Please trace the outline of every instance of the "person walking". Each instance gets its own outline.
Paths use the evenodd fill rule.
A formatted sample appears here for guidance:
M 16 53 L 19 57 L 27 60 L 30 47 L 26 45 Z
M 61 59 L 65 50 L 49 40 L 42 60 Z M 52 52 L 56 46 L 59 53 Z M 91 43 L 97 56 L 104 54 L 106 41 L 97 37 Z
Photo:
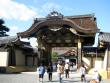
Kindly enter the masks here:
M 49 81 L 52 81 L 52 77 L 53 67 L 51 63 L 49 63 L 48 67 L 47 65 L 47 69 L 48 77 Z
M 81 81 L 86 81 L 85 77 L 86 71 L 86 69 L 84 65 L 83 64 L 80 68 L 81 77 Z
M 65 66 L 65 77 L 68 78 L 69 78 L 69 72 L 70 68 L 69 63 L 66 63 Z
M 43 79 L 45 71 L 45 68 L 41 63 L 38 69 L 39 75 L 39 82 L 42 82 L 43 83 Z
M 60 83 L 62 83 L 62 80 L 64 72 L 64 64 L 63 63 L 59 63 L 57 66 L 57 71 Z
M 98 72 L 98 70 L 94 70 L 92 77 L 92 80 L 89 82 L 92 83 L 100 83 L 101 79 L 101 76 Z M 93 81 L 94 81 L 95 82 L 93 82 Z

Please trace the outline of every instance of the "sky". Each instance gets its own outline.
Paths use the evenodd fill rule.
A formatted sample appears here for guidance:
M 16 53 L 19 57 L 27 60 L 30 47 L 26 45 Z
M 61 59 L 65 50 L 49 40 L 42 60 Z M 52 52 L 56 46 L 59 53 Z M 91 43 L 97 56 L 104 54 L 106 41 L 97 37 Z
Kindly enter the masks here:
M 0 18 L 4 20 L 7 27 L 9 27 L 10 31 L 10 32 L 7 33 L 11 36 L 15 36 L 16 34 L 16 33 L 25 31 L 29 28 L 30 28 L 35 18 L 39 18 L 47 16 L 47 14 L 48 14 L 53 11 L 57 11 L 65 16 L 83 15 L 86 14 L 94 14 L 97 19 L 97 27 L 101 30 L 99 31 L 106 32 L 110 32 L 109 26 L 110 28 L 110 0 L 0 0 Z M 37 45 L 36 40 L 35 38 L 32 38 L 29 40 L 26 41 L 30 41 L 32 46 L 36 46 Z M 97 44 L 97 43 L 98 42 L 94 43 Z M 96 40 L 97 42 L 97 37 Z

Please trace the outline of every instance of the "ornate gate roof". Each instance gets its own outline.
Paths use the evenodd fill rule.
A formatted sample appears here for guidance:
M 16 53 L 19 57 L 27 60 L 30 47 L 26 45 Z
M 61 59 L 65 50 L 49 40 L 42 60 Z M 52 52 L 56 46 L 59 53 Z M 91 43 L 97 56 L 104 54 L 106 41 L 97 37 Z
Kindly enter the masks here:
M 88 36 L 88 34 L 93 36 L 94 35 L 100 30 L 97 28 L 96 19 L 93 14 L 84 15 L 70 16 L 63 16 L 62 14 L 55 11 L 54 11 L 52 12 L 45 18 L 36 18 L 34 21 L 34 22 L 31 27 L 27 30 L 23 32 L 18 33 L 18 36 L 23 37 L 21 38 L 32 37 L 37 36 L 37 33 L 41 30 L 46 28 L 47 27 L 55 26 L 59 26 L 61 27 L 66 25 L 71 27 L 72 30 L 70 31 L 75 31 L 81 33 L 87 34 Z M 80 35 L 79 33 L 78 35 Z

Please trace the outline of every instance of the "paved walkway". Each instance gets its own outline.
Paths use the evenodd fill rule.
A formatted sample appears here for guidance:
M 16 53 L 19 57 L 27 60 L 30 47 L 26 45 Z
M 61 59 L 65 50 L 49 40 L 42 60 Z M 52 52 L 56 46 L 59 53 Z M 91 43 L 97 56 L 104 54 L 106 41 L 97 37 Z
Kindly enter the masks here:
M 38 78 L 38 73 L 36 72 L 23 72 L 20 74 L 0 74 L 0 83 L 39 83 Z M 81 82 L 80 79 L 80 74 L 76 72 L 72 72 L 74 73 L 70 73 L 70 78 L 68 79 L 67 80 L 64 76 L 63 80 L 63 83 L 83 83 L 85 82 Z M 59 83 L 57 73 L 55 73 L 57 72 L 53 73 L 53 81 L 51 82 L 48 81 L 48 77 L 46 72 L 45 74 L 44 79 L 44 82 L 42 83 Z M 100 83 L 110 83 L 110 80 L 104 80 Z M 89 78 L 89 75 L 88 76 Z

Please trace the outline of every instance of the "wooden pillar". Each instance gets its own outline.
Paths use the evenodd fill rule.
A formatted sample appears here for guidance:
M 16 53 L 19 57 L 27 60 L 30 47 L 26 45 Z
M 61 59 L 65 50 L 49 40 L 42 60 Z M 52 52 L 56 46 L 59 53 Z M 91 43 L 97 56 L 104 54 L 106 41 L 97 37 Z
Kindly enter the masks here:
M 94 58 L 92 53 L 91 60 L 91 68 L 93 68 L 93 60 Z
M 32 56 L 33 60 L 33 66 L 35 66 L 35 56 Z
M 38 38 L 38 65 L 40 65 L 42 56 L 42 49 L 41 51 L 42 44 L 40 40 L 40 38 Z
M 80 39 L 78 39 L 78 67 L 80 67 L 82 60 L 82 55 L 81 51 L 82 47 L 82 44 Z
M 110 76 L 110 72 L 109 74 L 110 70 L 110 46 L 109 48 L 110 44 L 108 41 L 107 46 L 108 44 L 107 49 L 108 49 L 107 58 L 107 77 L 109 80 Z
M 47 56 L 48 62 L 51 62 L 51 54 L 52 48 L 51 47 L 47 45 L 46 48 Z
M 25 66 L 27 66 L 27 54 L 25 57 Z
M 16 66 L 16 60 L 15 49 L 13 44 L 11 44 L 9 50 L 8 49 L 9 53 L 9 60 L 8 65 L 11 66 Z
M 45 66 L 46 65 L 47 65 L 50 60 L 51 62 L 51 47 L 47 45 L 43 40 L 42 42 L 39 38 L 38 43 L 38 50 L 39 48 L 38 52 L 39 62 L 43 62 Z

